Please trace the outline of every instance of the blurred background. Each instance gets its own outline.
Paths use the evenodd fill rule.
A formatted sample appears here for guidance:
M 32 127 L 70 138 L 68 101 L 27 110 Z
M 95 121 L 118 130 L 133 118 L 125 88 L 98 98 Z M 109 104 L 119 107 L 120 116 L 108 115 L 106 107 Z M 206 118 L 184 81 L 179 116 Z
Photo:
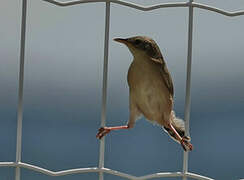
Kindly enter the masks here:
M 99 152 L 99 142 L 95 137 L 100 124 L 102 84 L 105 10 L 105 3 L 84 4 L 76 6 L 60 8 L 39 0 L 28 1 L 24 90 L 24 108 L 22 154 L 22 161 L 55 171 L 73 168 L 98 166 Z M 244 178 L 244 145 L 243 140 L 244 114 L 244 50 L 244 16 L 232 18 L 195 8 L 194 15 L 192 81 L 191 93 L 192 99 L 190 129 L 194 149 L 189 156 L 189 171 L 222 180 L 231 180 Z M 132 56 L 126 47 L 111 40 L 116 37 L 128 37 L 136 35 L 145 35 L 154 38 L 160 47 L 173 78 L 175 89 L 175 110 L 178 116 L 184 118 L 184 112 L 187 52 L 188 8 L 177 8 L 161 9 L 148 12 L 143 12 L 118 5 L 112 4 L 110 32 L 107 116 L 107 125 L 121 125 L 126 123 L 129 115 L 128 106 L 128 98 L 127 71 L 132 60 Z M 181 146 L 170 139 L 162 128 L 151 124 L 143 118 L 137 122 L 134 130 L 113 132 L 106 137 L 105 167 L 138 176 L 159 172 L 168 172 L 181 171 L 182 167 L 183 154 Z M 12 0 L 0 2 L 0 134 L 0 161 L 15 161 L 18 81 L 20 38 L 21 0 Z M 98 174 L 79 174 L 60 177 L 51 177 L 22 168 L 21 173 L 21 180 L 76 180 L 85 179 L 89 180 L 98 179 Z M 232 11 L 244 10 L 244 2 L 240 0 L 231 1 L 225 0 L 200 0 L 196 1 Z M 0 180 L 13 180 L 15 168 L 0 168 Z M 177 2 L 166 0 L 133 0 L 132 2 L 148 5 L 163 2 Z M 105 174 L 105 180 L 122 180 L 123 178 Z

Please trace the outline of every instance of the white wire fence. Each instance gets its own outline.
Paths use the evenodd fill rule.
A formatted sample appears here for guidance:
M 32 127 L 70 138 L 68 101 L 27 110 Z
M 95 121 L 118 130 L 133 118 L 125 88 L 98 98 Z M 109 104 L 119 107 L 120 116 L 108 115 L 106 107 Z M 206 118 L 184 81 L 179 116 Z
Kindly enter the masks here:
M 21 168 L 24 168 L 39 172 L 51 176 L 62 176 L 70 174 L 83 173 L 99 173 L 99 180 L 104 180 L 104 173 L 122 177 L 132 180 L 145 180 L 154 178 L 173 177 L 182 177 L 183 180 L 190 178 L 200 180 L 214 180 L 208 177 L 189 172 L 188 169 L 188 152 L 184 152 L 183 159 L 183 167 L 182 172 L 162 172 L 138 177 L 117 171 L 110 169 L 104 167 L 105 138 L 105 136 L 100 142 L 99 166 L 97 167 L 84 168 L 70 169 L 56 172 L 33 165 L 21 162 L 22 129 L 23 111 L 23 95 L 24 73 L 25 49 L 26 24 L 27 4 L 27 0 L 22 0 L 22 14 L 21 31 L 20 54 L 19 80 L 18 101 L 17 124 L 17 133 L 16 156 L 16 162 L 0 162 L 0 167 L 16 167 L 15 176 L 15 180 L 20 180 L 20 173 Z M 103 79 L 102 98 L 101 126 L 105 126 L 106 122 L 106 112 L 107 90 L 108 64 L 109 40 L 110 16 L 110 7 L 111 3 L 117 4 L 139 10 L 144 11 L 149 11 L 162 8 L 181 7 L 189 8 L 188 33 L 188 42 L 187 65 L 186 91 L 185 102 L 185 113 L 186 131 L 189 135 L 190 106 L 191 98 L 191 75 L 192 53 L 192 44 L 194 8 L 198 8 L 203 9 L 231 17 L 244 15 L 244 11 L 229 12 L 218 8 L 195 2 L 191 0 L 187 2 L 167 3 L 163 3 L 149 6 L 145 6 L 121 0 L 81 0 L 61 2 L 54 0 L 42 0 L 57 6 L 65 7 L 68 6 L 72 6 L 87 3 L 104 3 L 106 11 L 105 18 L 105 28 L 104 51 Z

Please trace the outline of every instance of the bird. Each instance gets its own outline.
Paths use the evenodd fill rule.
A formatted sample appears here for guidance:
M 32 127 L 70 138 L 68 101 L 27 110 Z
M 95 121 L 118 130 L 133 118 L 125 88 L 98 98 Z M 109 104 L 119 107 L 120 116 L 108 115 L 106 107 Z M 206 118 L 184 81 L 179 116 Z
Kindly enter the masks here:
M 112 131 L 122 129 L 130 129 L 134 127 L 136 120 L 140 118 L 143 115 L 146 119 L 155 124 L 155 123 L 164 129 L 168 133 L 170 137 L 181 145 L 185 151 L 190 151 L 194 148 L 190 142 L 191 138 L 186 135 L 185 124 L 183 120 L 177 117 L 173 109 L 174 101 L 174 90 L 173 81 L 159 47 L 153 39 L 145 36 L 136 36 L 128 38 L 115 38 L 114 41 L 121 43 L 127 46 L 133 56 L 133 59 L 127 74 L 127 80 L 129 87 L 129 119 L 126 125 L 110 127 L 100 127 L 96 136 L 98 139 L 102 139 L 107 134 Z

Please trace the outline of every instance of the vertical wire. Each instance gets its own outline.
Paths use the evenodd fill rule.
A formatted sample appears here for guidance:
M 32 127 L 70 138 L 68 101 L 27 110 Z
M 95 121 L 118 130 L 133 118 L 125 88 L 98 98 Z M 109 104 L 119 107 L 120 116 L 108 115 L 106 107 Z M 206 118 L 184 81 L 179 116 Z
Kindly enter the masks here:
M 103 80 L 102 99 L 102 104 L 101 121 L 101 125 L 102 127 L 105 126 L 106 122 L 106 110 L 107 92 L 107 85 L 108 67 L 108 61 L 109 43 L 109 35 L 110 17 L 110 1 L 108 0 L 106 2 L 106 6 L 105 25 L 105 31 L 104 50 L 104 56 L 103 75 Z M 99 167 L 100 169 L 104 167 L 104 162 L 105 144 L 105 137 L 103 137 L 100 142 L 100 148 L 99 163 Z M 99 180 L 103 180 L 103 172 L 99 172 Z
M 23 0 L 22 3 L 22 13 L 21 28 L 21 32 L 20 51 L 20 57 L 19 76 L 19 82 L 18 97 L 18 101 L 17 120 L 17 131 L 16 154 L 16 163 L 17 163 L 21 162 L 22 134 L 22 130 L 23 110 L 23 93 L 24 73 L 24 68 L 25 48 L 25 44 L 26 24 L 26 20 L 27 4 L 27 0 Z M 16 167 L 15 178 L 15 180 L 20 180 L 20 168 L 18 167 Z
M 192 45 L 193 27 L 193 8 L 192 4 L 193 0 L 189 0 L 189 11 L 188 30 L 188 44 L 187 63 L 187 69 L 186 88 L 185 105 L 185 109 L 184 113 L 185 117 L 184 116 L 185 121 L 186 135 L 189 135 L 189 125 L 190 115 L 191 97 L 190 91 L 191 89 L 191 74 L 192 56 Z M 188 156 L 188 152 L 185 152 L 184 150 L 183 161 L 183 172 L 184 174 L 188 172 L 188 161 L 189 157 Z M 183 180 L 187 180 L 186 175 L 185 177 L 184 175 Z

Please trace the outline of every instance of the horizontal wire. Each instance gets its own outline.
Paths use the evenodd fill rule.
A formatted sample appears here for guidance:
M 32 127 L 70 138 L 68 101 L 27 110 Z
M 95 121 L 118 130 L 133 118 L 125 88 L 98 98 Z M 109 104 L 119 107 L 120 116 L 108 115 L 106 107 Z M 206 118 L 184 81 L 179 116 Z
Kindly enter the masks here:
M 200 180 L 214 180 L 212 179 L 207 177 L 192 173 L 186 172 L 188 173 L 184 174 L 181 172 L 164 172 L 166 173 L 161 172 L 138 177 L 134 176 L 124 173 L 114 170 L 106 168 L 90 167 L 92 168 L 78 168 L 65 170 L 59 171 L 53 171 L 33 165 L 26 163 L 21 162 L 15 163 L 17 162 L 0 162 L 0 167 L 16 167 L 28 169 L 41 173 L 51 176 L 61 176 L 73 174 L 90 173 L 96 173 L 101 172 L 114 175 L 117 176 L 123 177 L 129 179 L 138 180 L 142 180 L 155 178 L 166 177 L 181 177 L 185 176 L 190 178 L 194 178 Z
M 17 167 L 17 163 L 15 162 L 0 162 L 0 167 Z
M 105 0 L 81 0 L 73 1 L 61 2 L 54 0 L 42 0 L 53 4 L 54 4 L 58 6 L 70 6 L 79 4 L 88 3 L 105 2 L 107 1 Z
M 140 10 L 144 11 L 148 11 L 161 8 L 174 7 L 187 7 L 188 5 L 188 3 L 187 2 L 169 3 L 165 3 L 154 5 L 148 6 L 144 6 L 129 2 L 120 0 L 109 0 L 109 1 L 109 2 L 122 5 L 125 6 Z M 53 4 L 54 4 L 58 6 L 70 6 L 79 4 L 90 3 L 103 2 L 107 2 L 108 0 L 77 0 L 72 1 L 62 2 L 55 0 L 42 0 Z
M 230 16 L 231 17 L 244 15 L 244 11 L 243 10 L 241 11 L 233 11 L 235 12 L 225 11 L 225 10 L 214 7 L 207 5 L 199 3 L 192 2 L 194 3 L 192 3 L 193 7 L 194 7 L 202 9 L 204 9 L 218 13 L 226 16 Z
M 188 172 L 186 173 L 186 177 L 193 178 L 199 180 L 214 180 L 214 179 L 200 175 L 194 173 Z
M 109 2 L 113 3 L 118 4 L 132 8 L 143 11 L 149 11 L 162 8 L 177 7 L 187 7 L 192 6 L 198 8 L 207 10 L 218 13 L 223 15 L 232 17 L 237 16 L 244 15 L 244 10 L 240 11 L 236 11 L 230 12 L 232 11 L 226 11 L 222 9 L 211 6 L 204 4 L 192 2 L 193 3 L 186 2 L 166 3 L 158 4 L 149 6 L 145 6 L 129 2 L 120 0 L 109 0 Z M 106 0 L 79 0 L 63 2 L 60 2 L 56 0 L 42 0 L 53 4 L 54 4 L 58 6 L 69 6 L 86 3 L 106 2 L 108 1 Z
M 207 177 L 192 173 L 188 172 L 184 174 L 180 172 L 176 172 L 170 173 L 171 172 L 163 173 L 157 173 L 139 177 L 134 176 L 124 173 L 106 168 L 100 168 L 96 167 L 88 168 L 82 168 L 72 169 L 60 171 L 52 171 L 33 165 L 25 163 L 19 162 L 18 163 L 14 162 L 0 162 L 0 167 L 19 167 L 33 170 L 47 175 L 54 176 L 61 176 L 70 174 L 81 173 L 92 173 L 102 172 L 131 179 L 139 180 L 156 178 L 159 177 L 182 177 L 184 176 L 201 180 L 214 180 Z M 221 9 L 207 5 L 193 2 L 193 3 L 184 2 L 172 3 L 165 3 L 154 5 L 148 6 L 144 6 L 129 2 L 118 0 L 109 0 L 109 2 L 129 7 L 143 11 L 149 11 L 162 8 L 177 7 L 187 7 L 192 6 L 198 8 L 207 10 L 218 13 L 223 15 L 232 17 L 237 16 L 244 15 L 244 11 L 238 11 L 232 12 Z M 107 0 L 81 0 L 75 1 L 61 2 L 54 0 L 42 0 L 51 3 L 58 6 L 70 6 L 84 3 L 107 2 Z

